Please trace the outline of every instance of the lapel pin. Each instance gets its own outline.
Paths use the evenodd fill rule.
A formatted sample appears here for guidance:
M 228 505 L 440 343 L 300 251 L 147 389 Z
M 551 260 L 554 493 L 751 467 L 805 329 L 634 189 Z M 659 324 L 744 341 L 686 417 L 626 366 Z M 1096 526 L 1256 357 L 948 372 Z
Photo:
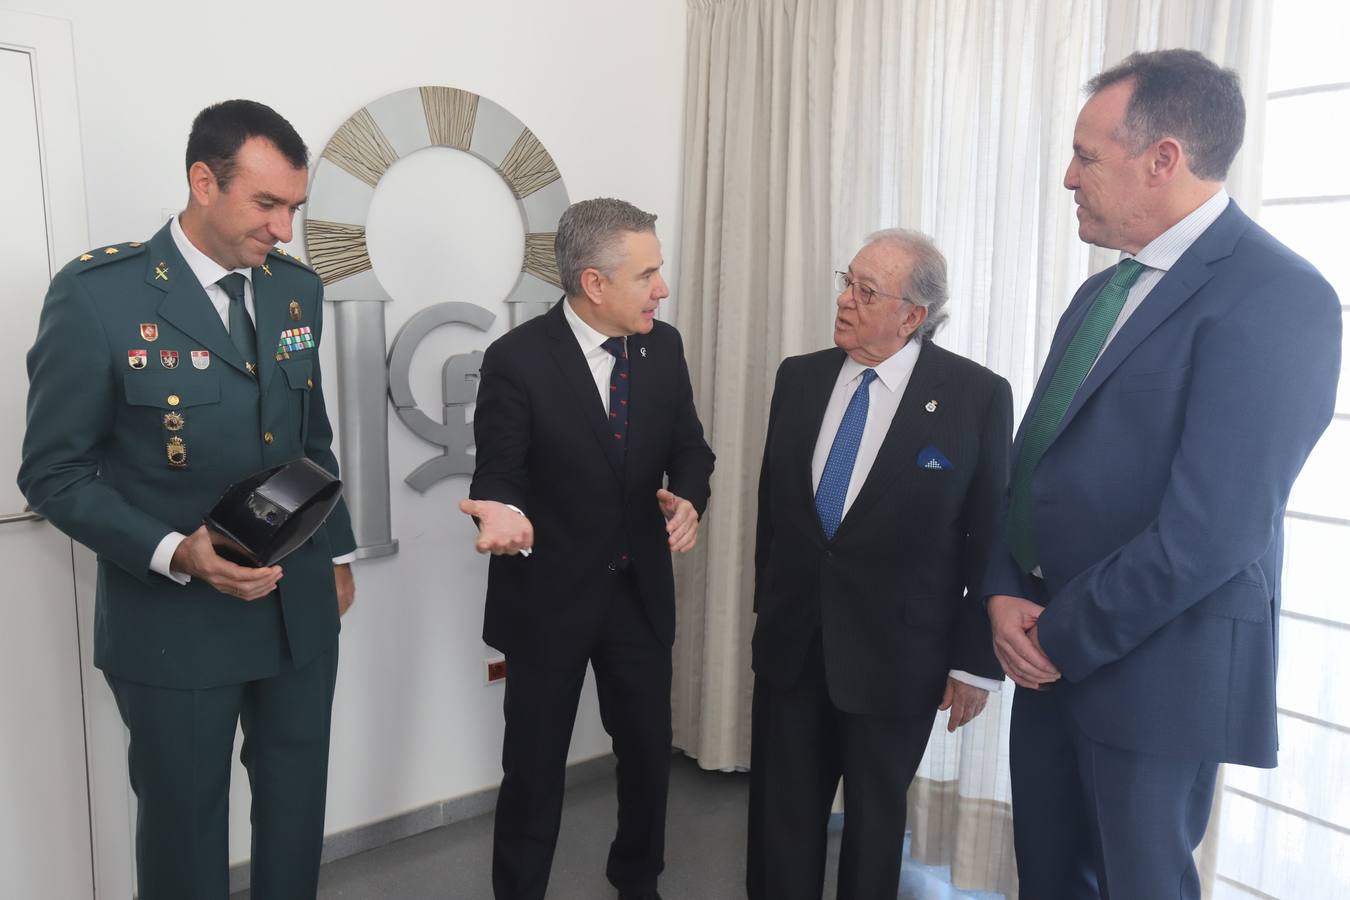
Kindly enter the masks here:
M 160 350 L 160 359 L 162 366 L 166 369 L 177 369 L 179 362 L 179 352 L 172 350 Z
M 647 350 L 646 346 L 641 346 L 639 349 L 640 356 L 643 358 L 647 358 Z
M 297 300 L 291 300 L 289 304 L 289 315 L 292 321 L 300 321 L 302 314 L 301 306 Z
M 261 267 L 262 271 L 271 278 L 272 274 L 268 265 L 265 262 Z
M 166 264 L 163 262 L 161 262 L 156 265 L 154 272 L 156 280 L 168 281 L 168 276 Z
M 128 351 L 128 364 L 133 369 L 144 369 L 147 364 L 147 351 L 144 349 L 132 349 Z
M 190 355 L 193 367 L 199 370 L 203 370 L 208 368 L 210 364 L 210 352 L 205 350 L 193 350 Z
M 938 404 L 936 400 L 931 400 L 927 402 L 924 408 L 929 413 L 933 413 L 937 410 Z
M 157 340 L 158 334 L 158 325 L 155 323 L 141 323 L 139 327 L 142 339 L 148 342 L 153 342 Z

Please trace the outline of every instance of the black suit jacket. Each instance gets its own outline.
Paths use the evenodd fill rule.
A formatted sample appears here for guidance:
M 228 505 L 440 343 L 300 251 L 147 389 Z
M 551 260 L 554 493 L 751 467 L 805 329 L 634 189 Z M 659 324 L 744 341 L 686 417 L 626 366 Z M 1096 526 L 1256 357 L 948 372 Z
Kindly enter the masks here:
M 999 498 L 1007 480 L 1011 422 L 1011 390 L 1003 377 L 926 341 L 870 473 L 832 540 L 825 538 L 815 509 L 811 462 L 824 411 L 846 355 L 836 348 L 784 360 L 777 374 L 760 480 L 756 556 L 755 608 L 758 615 L 753 641 L 753 666 L 757 677 L 784 689 L 796 683 L 815 632 L 820 631 L 830 698 L 839 709 L 856 714 L 913 715 L 932 710 L 940 700 L 950 668 L 1002 679 L 979 590 Z M 920 462 L 933 447 L 951 463 L 950 469 L 926 468 Z
M 658 321 L 649 334 L 629 336 L 630 416 L 626 461 L 611 453 L 611 432 L 595 382 L 562 309 L 563 299 L 547 313 L 515 328 L 489 346 L 483 358 L 474 425 L 478 458 L 469 496 L 518 505 L 531 520 L 536 538 L 532 555 L 491 558 L 483 640 L 507 654 L 522 653 L 542 661 L 572 660 L 582 653 L 612 593 L 605 588 L 620 554 L 628 553 L 644 607 L 659 639 L 673 645 L 675 622 L 673 575 L 665 523 L 655 495 L 668 478 L 668 488 L 704 513 L 714 461 L 695 409 L 681 338 L 675 328 Z

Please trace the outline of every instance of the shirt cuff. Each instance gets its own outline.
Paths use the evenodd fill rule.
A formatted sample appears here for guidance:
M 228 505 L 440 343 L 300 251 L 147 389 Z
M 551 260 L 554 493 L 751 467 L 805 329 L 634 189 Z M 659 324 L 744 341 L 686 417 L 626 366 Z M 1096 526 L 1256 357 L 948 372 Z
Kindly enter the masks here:
M 525 513 L 518 507 L 512 504 L 503 504 L 509 509 L 525 517 Z M 527 557 L 531 555 L 532 551 L 532 547 L 530 548 L 524 548 L 519 551 L 519 554 L 523 557 Z
M 188 575 L 172 571 L 171 566 L 173 556 L 180 543 L 187 537 L 179 532 L 171 532 L 162 539 L 151 556 L 150 569 L 168 579 L 181 585 L 189 583 L 191 579 Z
M 961 670 L 951 670 L 948 675 L 956 680 L 992 693 L 1001 692 L 1002 681 L 976 676 Z
M 332 558 L 333 565 L 340 565 L 352 563 L 356 558 L 356 552 L 352 552 L 338 556 Z

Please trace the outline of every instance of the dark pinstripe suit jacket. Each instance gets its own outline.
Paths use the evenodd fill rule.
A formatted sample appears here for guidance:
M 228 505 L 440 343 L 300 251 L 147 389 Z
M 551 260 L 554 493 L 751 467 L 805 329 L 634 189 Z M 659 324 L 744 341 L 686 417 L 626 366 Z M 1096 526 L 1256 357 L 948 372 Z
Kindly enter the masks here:
M 778 370 L 760 479 L 754 603 L 758 617 L 753 640 L 753 665 L 757 678 L 788 688 L 798 679 L 813 636 L 820 631 L 831 700 L 839 709 L 858 714 L 912 715 L 932 710 L 939 702 L 949 668 L 1001 679 L 979 590 L 998 500 L 1006 483 L 1011 429 L 1011 393 L 1007 381 L 988 370 L 927 341 L 869 475 L 832 540 L 826 540 L 815 511 L 811 461 L 825 408 L 846 354 L 835 348 L 785 360 Z M 925 468 L 920 461 L 932 447 L 953 464 L 949 469 Z

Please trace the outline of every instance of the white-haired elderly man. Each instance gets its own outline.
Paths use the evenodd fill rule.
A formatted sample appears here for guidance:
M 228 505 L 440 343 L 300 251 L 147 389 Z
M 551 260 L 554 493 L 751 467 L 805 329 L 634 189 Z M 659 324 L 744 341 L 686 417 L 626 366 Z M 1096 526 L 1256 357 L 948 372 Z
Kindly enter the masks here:
M 898 892 L 908 787 L 925 750 L 937 711 L 950 709 L 947 727 L 952 731 L 976 717 L 1002 680 L 979 590 L 997 506 L 1007 478 L 1011 425 L 1011 391 L 1003 377 L 931 343 L 947 302 L 945 260 L 927 236 L 894 228 L 871 236 L 839 279 L 833 348 L 785 360 L 778 370 L 761 472 L 756 553 L 753 731 L 747 886 L 751 900 L 817 900 L 822 896 L 828 817 L 842 775 L 846 806 L 837 895 L 840 900 L 894 898 Z

